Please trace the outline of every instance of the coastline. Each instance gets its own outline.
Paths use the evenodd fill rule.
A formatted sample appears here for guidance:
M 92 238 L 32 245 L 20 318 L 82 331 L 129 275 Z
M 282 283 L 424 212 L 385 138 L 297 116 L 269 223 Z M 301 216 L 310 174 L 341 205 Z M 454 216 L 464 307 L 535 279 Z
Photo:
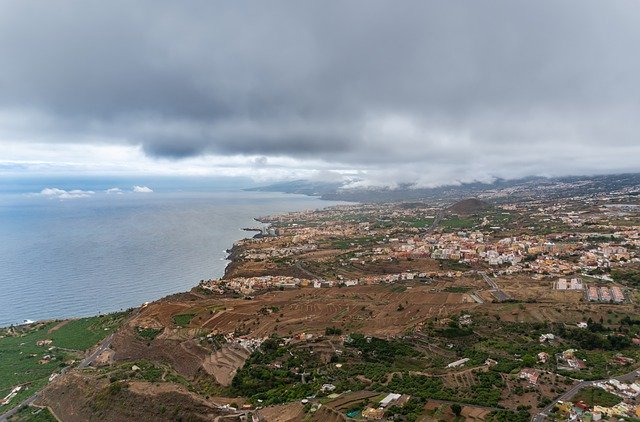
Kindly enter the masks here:
M 8 329 L 12 327 L 24 327 L 35 326 L 47 323 L 109 315 L 124 311 L 129 312 L 139 309 L 144 305 L 153 302 L 158 301 L 171 296 L 187 293 L 197 286 L 199 280 L 195 279 L 185 289 L 163 294 L 153 299 L 146 300 L 135 305 L 109 310 L 105 312 L 57 316 L 25 321 L 18 321 L 14 323 L 3 324 L 0 329 Z M 237 232 L 243 233 L 232 241 L 231 246 L 223 250 L 224 255 L 220 257 L 220 260 L 227 261 L 220 274 L 213 275 L 212 278 L 226 279 L 236 263 L 236 258 L 241 249 L 240 241 L 260 237 L 262 232 L 257 233 L 253 236 L 249 234 L 252 230 L 248 230 L 240 225 L 236 227 Z M 263 215 L 255 217 L 249 217 L 253 221 L 267 227 L 270 223 L 264 220 L 271 215 L 285 214 L 291 212 L 295 212 L 295 210 L 283 210 L 270 215 Z M 333 202 L 309 195 L 303 195 L 307 197 L 312 197 L 324 202 Z M 325 205 L 321 203 L 316 209 L 323 209 L 330 205 Z M 283 193 L 285 195 L 295 195 L 297 194 Z
M 181 291 L 177 291 L 163 296 L 154 300 L 142 303 L 136 306 L 133 306 L 126 309 L 116 310 L 103 313 L 101 312 L 96 314 L 77 316 L 70 316 L 58 318 L 46 318 L 33 321 L 29 320 L 23 322 L 0 326 L 0 330 L 5 329 L 9 329 L 13 327 L 18 328 L 28 327 L 57 322 L 110 315 L 124 311 L 129 313 L 139 309 L 146 304 L 160 300 L 170 296 L 188 293 L 192 288 L 197 286 L 197 281 L 189 290 Z M 223 251 L 228 255 L 223 258 L 227 263 L 224 268 L 223 273 L 219 278 L 224 279 L 227 275 L 238 253 L 238 248 L 237 242 L 243 240 L 253 238 L 248 236 L 236 240 L 230 248 Z
M 235 242 L 257 234 L 241 230 L 245 227 L 263 227 L 260 216 L 324 208 L 336 203 L 305 195 L 234 191 L 229 192 L 159 193 L 146 197 L 120 196 L 111 198 L 99 197 L 60 202 L 36 197 L 12 202 L 1 213 L 9 219 L 4 231 L 11 245 L 0 251 L 2 266 L 0 273 L 4 291 L 0 303 L 0 327 L 24 324 L 24 320 L 38 321 L 74 317 L 85 317 L 123 310 L 179 292 L 187 291 L 203 279 L 224 277 L 230 259 L 228 251 Z

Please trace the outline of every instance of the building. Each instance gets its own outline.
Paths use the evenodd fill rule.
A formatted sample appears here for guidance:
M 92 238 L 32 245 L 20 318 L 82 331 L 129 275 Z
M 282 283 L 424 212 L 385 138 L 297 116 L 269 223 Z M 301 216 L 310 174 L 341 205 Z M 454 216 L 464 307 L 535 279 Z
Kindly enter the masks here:
M 401 395 L 402 394 L 393 393 L 391 393 L 381 400 L 380 404 L 379 404 L 381 408 L 384 408 L 400 399 Z
M 524 379 L 528 380 L 531 384 L 536 385 L 537 385 L 540 374 L 537 370 L 530 368 L 525 368 L 520 371 L 519 376 L 520 379 Z
M 362 415 L 365 419 L 372 420 L 379 420 L 383 419 L 384 415 L 384 409 L 382 408 L 374 408 L 368 407 L 362 411 Z
M 458 367 L 463 365 L 471 359 L 468 358 L 465 358 L 458 360 L 451 363 L 446 366 L 449 368 L 453 368 Z

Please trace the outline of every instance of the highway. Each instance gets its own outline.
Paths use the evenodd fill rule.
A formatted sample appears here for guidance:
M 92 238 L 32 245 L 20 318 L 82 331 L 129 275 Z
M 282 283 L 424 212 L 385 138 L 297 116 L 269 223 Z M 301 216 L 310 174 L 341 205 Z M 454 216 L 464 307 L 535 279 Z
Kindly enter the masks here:
M 632 382 L 640 376 L 640 371 L 634 370 L 621 376 L 593 381 L 583 381 L 570 388 L 549 405 L 544 408 L 537 414 L 532 417 L 532 422 L 543 422 L 549 415 L 554 406 L 560 401 L 568 401 L 578 393 L 578 391 L 584 388 L 592 386 L 597 383 L 608 381 L 610 379 L 615 379 L 622 382 Z
M 495 297 L 497 301 L 502 302 L 506 301 L 511 299 L 511 297 L 499 288 L 495 281 L 490 278 L 485 272 L 477 272 L 484 278 L 485 282 L 489 285 L 491 293 Z
M 427 234 L 433 232 L 437 227 L 439 223 L 442 219 L 444 214 L 444 210 L 439 210 L 436 215 L 431 225 L 426 231 Z
M 102 341 L 93 353 L 80 362 L 78 368 L 82 369 L 92 364 L 99 355 L 105 351 L 110 347 L 114 337 L 116 333 L 112 333 Z

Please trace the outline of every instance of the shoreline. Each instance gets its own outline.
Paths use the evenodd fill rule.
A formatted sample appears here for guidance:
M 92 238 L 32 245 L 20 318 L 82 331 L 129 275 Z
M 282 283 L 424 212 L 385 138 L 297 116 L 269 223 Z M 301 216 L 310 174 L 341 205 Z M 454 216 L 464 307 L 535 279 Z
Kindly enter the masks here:
M 177 291 L 163 295 L 155 299 L 147 301 L 137 305 L 126 308 L 115 309 L 110 311 L 90 314 L 45 318 L 32 321 L 28 319 L 23 322 L 12 323 L 0 326 L 0 330 L 9 329 L 13 327 L 27 327 L 45 323 L 66 321 L 69 320 L 95 317 L 108 315 L 120 312 L 129 312 L 140 308 L 146 304 L 154 302 L 176 294 L 188 293 L 192 289 L 198 285 L 197 281 L 187 290 Z M 231 246 L 223 251 L 226 255 L 219 259 L 221 260 L 228 261 L 224 267 L 221 274 L 216 278 L 225 279 L 230 271 L 230 267 L 234 264 L 238 251 L 238 247 L 237 242 L 248 239 L 256 238 L 262 235 L 258 233 L 253 236 L 247 235 L 252 231 L 242 227 L 238 227 L 238 231 L 248 234 L 235 240 L 234 240 Z M 267 227 L 270 223 L 263 221 L 267 216 L 262 215 L 257 217 L 249 217 L 254 221 Z M 272 215 L 283 214 L 296 211 L 283 211 Z M 316 197 L 321 201 L 332 201 Z M 323 206 L 318 209 L 323 209 L 328 206 Z M 312 195 L 303 195 L 307 197 Z

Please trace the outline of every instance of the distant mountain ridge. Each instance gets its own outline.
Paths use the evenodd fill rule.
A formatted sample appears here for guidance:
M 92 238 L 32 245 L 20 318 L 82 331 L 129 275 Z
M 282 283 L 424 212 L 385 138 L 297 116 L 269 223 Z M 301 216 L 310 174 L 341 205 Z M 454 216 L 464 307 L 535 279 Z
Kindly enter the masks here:
M 475 198 L 497 202 L 508 197 L 517 197 L 523 199 L 550 198 L 560 198 L 581 195 L 592 195 L 625 189 L 631 195 L 640 195 L 640 173 L 588 176 L 574 176 L 547 178 L 543 177 L 531 177 L 509 180 L 499 179 L 491 183 L 474 182 L 430 188 L 416 188 L 408 184 L 398 188 L 345 188 L 343 183 L 299 180 L 279 183 L 246 190 L 291 193 L 319 196 L 323 199 L 373 203 L 378 202 L 422 201 L 444 201 L 448 203 L 469 198 Z

